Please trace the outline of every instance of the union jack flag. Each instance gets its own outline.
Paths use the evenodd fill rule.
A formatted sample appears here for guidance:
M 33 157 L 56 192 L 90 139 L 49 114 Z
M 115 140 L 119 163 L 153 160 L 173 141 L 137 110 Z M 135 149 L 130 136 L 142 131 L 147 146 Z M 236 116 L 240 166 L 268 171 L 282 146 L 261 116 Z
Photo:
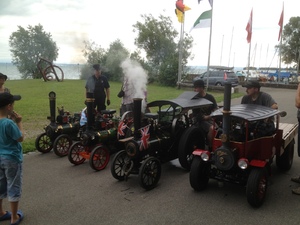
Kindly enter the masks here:
M 148 148 L 148 141 L 150 137 L 149 130 L 150 125 L 148 125 L 140 129 L 142 135 L 141 139 L 140 148 L 139 147 L 140 151 L 145 150 Z
M 125 136 L 124 130 L 127 128 L 127 124 L 123 122 L 125 121 L 120 121 L 118 126 L 118 130 L 117 135 L 118 133 L 118 137 L 121 136 Z

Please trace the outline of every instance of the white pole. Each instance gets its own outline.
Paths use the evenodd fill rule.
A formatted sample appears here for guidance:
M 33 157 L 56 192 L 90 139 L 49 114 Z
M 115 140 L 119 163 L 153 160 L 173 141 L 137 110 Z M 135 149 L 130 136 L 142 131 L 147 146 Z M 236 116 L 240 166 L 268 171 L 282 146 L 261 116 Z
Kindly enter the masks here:
M 209 79 L 209 73 L 210 61 L 210 57 L 211 43 L 212 31 L 212 27 L 213 11 L 213 3 L 212 5 L 211 14 L 210 29 L 209 44 L 208 56 L 207 71 L 207 85 L 206 85 L 208 88 L 209 81 L 208 83 Z
M 230 59 L 231 55 L 232 43 L 233 38 L 234 26 L 232 29 L 232 33 L 230 47 L 229 55 L 228 68 L 230 65 Z

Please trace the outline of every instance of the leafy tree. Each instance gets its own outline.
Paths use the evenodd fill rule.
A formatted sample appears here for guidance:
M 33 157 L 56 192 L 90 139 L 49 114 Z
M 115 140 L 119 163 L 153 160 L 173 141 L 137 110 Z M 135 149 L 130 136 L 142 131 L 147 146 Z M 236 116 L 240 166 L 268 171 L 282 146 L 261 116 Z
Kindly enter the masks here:
M 170 17 L 168 17 L 161 15 L 156 19 L 151 15 L 141 15 L 145 22 L 143 23 L 138 21 L 137 23 L 133 25 L 134 31 L 138 33 L 135 43 L 137 47 L 144 50 L 146 54 L 147 62 L 152 69 L 151 73 L 149 74 L 150 78 L 157 80 L 160 84 L 171 86 L 175 86 L 178 78 L 178 66 L 179 44 L 174 40 L 179 40 L 178 33 L 174 28 Z M 188 57 L 190 57 L 191 53 L 190 49 L 193 41 L 192 37 L 185 33 L 185 37 L 183 43 L 182 62 L 183 66 L 186 65 Z
M 297 67 L 297 73 L 299 73 L 299 64 L 300 56 L 299 58 L 300 48 L 300 17 L 291 17 L 288 24 L 285 25 L 283 30 L 282 39 L 282 46 L 278 45 L 275 47 L 279 48 L 280 52 L 281 52 L 282 60 L 285 64 L 288 64 L 295 63 Z
M 40 58 L 44 58 L 51 62 L 57 59 L 58 55 L 58 49 L 56 43 L 52 39 L 51 33 L 47 33 L 43 30 L 43 26 L 39 24 L 40 25 L 34 26 L 28 26 L 27 30 L 20 26 L 19 25 L 17 31 L 12 33 L 9 39 L 10 50 L 12 54 L 12 61 L 14 65 L 16 65 L 23 78 L 40 78 L 43 76 L 38 69 L 37 65 L 40 60 Z M 50 65 L 40 64 L 43 69 Z
M 109 75 L 110 80 L 119 81 L 120 81 L 123 76 L 123 72 L 121 67 L 120 66 L 120 65 L 125 59 L 129 57 L 129 51 L 123 46 L 122 42 L 118 39 L 117 40 L 110 44 L 110 46 L 106 54 L 106 57 L 105 68 L 108 72 L 108 77 Z

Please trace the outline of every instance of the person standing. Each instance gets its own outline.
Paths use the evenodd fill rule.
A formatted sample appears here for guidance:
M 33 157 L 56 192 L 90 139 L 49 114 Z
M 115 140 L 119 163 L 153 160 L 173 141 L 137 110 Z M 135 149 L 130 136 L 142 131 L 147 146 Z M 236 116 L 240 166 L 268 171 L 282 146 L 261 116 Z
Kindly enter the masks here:
M 86 92 L 94 93 L 94 99 L 95 97 L 94 106 L 98 112 L 102 112 L 100 111 L 106 109 L 105 101 L 107 105 L 110 105 L 110 86 L 106 76 L 102 75 L 102 73 L 101 68 L 99 64 L 95 64 L 94 66 L 93 64 L 94 71 L 94 75 L 88 78 L 88 79 L 85 86 Z
M 22 220 L 24 216 L 21 210 L 18 210 L 19 202 L 21 197 L 22 187 L 22 176 L 23 172 L 22 168 L 23 156 L 23 151 L 21 143 L 24 138 L 22 132 L 22 116 L 14 112 L 14 100 L 19 100 L 22 98 L 19 96 L 14 96 L 9 93 L 5 92 L 6 93 L 0 93 L 0 221 L 6 220 L 10 220 L 12 225 L 19 224 Z M 4 211 L 3 206 L 3 199 L 7 197 L 10 204 L 11 212 Z M 10 116 L 10 119 L 7 117 Z
M 273 108 L 274 109 L 278 109 L 278 106 L 274 99 L 268 94 L 264 92 L 261 92 L 260 89 L 261 87 L 258 81 L 254 80 L 249 80 L 242 86 L 245 87 L 246 87 L 246 91 L 247 95 L 243 96 L 242 101 L 241 99 L 241 104 L 255 104 Z
M 218 108 L 216 101 L 213 95 L 206 93 L 205 89 L 205 85 L 203 80 L 196 80 L 194 83 L 194 91 L 199 93 L 194 97 L 199 98 L 204 98 L 212 102 L 214 104 L 207 106 L 205 106 L 201 108 L 197 109 L 193 109 L 193 116 L 196 120 L 196 124 L 203 130 L 207 137 L 207 143 L 210 150 L 212 148 L 213 132 L 213 122 L 211 118 L 210 114 Z
M 300 123 L 300 84 L 299 82 L 298 87 L 296 92 L 295 101 L 295 105 L 298 110 L 297 111 L 298 127 L 298 155 L 299 153 L 300 134 L 299 136 L 300 129 L 300 125 L 299 127 Z M 300 184 L 300 176 L 294 176 L 296 177 L 292 177 L 291 180 L 292 181 Z M 292 189 L 292 193 L 295 194 L 300 195 L 300 187 L 294 189 Z
M 5 81 L 7 80 L 7 76 L 1 73 L 0 74 L 0 93 L 2 93 L 6 92 L 10 93 L 10 90 L 8 88 L 4 87 Z
M 126 76 L 122 85 L 123 94 L 121 103 L 120 116 L 122 116 L 125 112 L 130 111 L 134 112 L 133 111 L 133 100 L 135 92 L 134 87 L 131 81 L 130 83 L 129 80 Z

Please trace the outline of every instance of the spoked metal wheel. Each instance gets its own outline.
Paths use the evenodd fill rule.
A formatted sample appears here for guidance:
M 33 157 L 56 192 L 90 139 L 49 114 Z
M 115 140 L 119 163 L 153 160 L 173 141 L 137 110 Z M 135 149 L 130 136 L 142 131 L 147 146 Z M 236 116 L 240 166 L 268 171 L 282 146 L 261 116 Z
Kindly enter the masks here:
M 268 173 L 266 168 L 253 168 L 250 173 L 247 184 L 246 191 L 247 199 L 249 204 L 254 207 L 258 207 L 261 206 L 264 201 L 267 192 L 268 182 Z
M 53 150 L 56 155 L 62 157 L 68 155 L 68 152 L 72 144 L 72 140 L 69 135 L 65 134 L 61 134 L 63 135 L 59 135 L 55 140 L 53 146 Z
M 139 173 L 139 182 L 141 186 L 142 187 L 147 190 L 150 190 L 154 188 L 157 184 L 160 178 L 161 174 L 161 165 L 160 161 L 157 158 L 153 157 L 147 157 L 149 158 L 145 159 L 140 168 Z
M 125 174 L 127 166 L 129 168 L 131 164 L 131 161 L 128 156 L 125 150 L 122 150 L 115 154 L 115 155 L 112 162 L 111 169 L 112 176 L 116 179 L 120 181 L 123 181 L 125 178 Z
M 36 139 L 35 142 L 35 146 L 38 151 L 43 153 L 47 153 L 51 151 L 52 147 L 53 147 L 52 142 L 50 138 L 46 133 L 44 133 L 40 134 Z
M 83 154 L 84 154 L 86 150 L 85 148 L 87 147 L 83 146 L 80 142 L 75 142 L 70 148 L 68 154 L 68 158 L 71 163 L 75 165 L 77 165 L 81 164 L 85 161 L 85 157 L 84 159 Z
M 99 145 L 101 146 L 96 146 L 92 151 L 89 159 L 89 163 L 92 169 L 99 171 L 104 169 L 107 165 L 109 161 L 110 157 L 109 151 L 105 146 Z

